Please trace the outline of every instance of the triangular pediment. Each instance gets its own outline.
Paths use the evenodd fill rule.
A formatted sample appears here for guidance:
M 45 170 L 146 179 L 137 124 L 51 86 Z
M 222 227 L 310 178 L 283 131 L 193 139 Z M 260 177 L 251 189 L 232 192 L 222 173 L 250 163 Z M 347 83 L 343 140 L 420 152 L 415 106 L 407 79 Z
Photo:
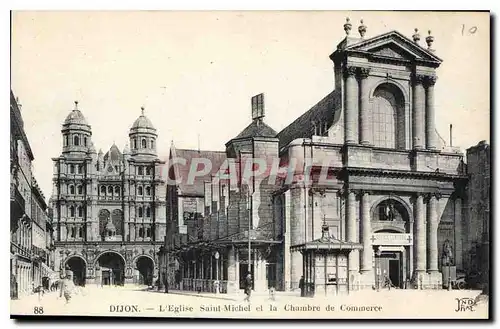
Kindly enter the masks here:
M 427 62 L 431 62 L 439 65 L 443 61 L 431 51 L 420 46 L 397 31 L 393 31 L 369 39 L 361 40 L 359 42 L 349 45 L 344 49 L 347 51 L 361 52 L 377 56 L 399 60 L 417 60 Z

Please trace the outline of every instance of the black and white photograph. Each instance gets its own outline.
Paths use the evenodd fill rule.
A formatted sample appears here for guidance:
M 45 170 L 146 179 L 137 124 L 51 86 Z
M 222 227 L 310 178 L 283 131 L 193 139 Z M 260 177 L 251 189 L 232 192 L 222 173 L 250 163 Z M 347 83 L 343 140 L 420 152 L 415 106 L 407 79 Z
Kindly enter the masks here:
M 10 318 L 45 316 L 231 319 L 490 319 L 491 244 L 491 89 L 491 14 L 487 11 L 164 11 L 42 11 L 12 10 L 10 16 Z

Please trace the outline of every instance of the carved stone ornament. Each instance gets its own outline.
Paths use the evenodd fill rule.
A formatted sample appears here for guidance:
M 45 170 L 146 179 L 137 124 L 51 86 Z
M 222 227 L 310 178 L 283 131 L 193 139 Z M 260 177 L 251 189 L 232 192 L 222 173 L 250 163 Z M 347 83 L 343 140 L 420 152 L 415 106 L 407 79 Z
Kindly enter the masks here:
M 347 66 L 344 71 L 344 75 L 346 78 L 350 76 L 355 76 L 357 73 L 357 67 L 351 66 Z

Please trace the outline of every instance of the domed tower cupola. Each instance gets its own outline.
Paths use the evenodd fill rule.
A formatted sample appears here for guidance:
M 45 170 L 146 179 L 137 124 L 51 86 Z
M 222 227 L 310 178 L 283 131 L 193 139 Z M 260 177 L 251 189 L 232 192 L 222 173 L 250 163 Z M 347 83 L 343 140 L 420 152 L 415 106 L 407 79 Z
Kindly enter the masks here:
M 91 127 L 81 112 L 78 108 L 78 102 L 75 100 L 75 107 L 66 118 L 62 126 L 63 144 L 63 153 L 79 153 L 86 154 L 91 144 Z
M 130 155 L 133 156 L 137 155 L 156 156 L 156 141 L 157 135 L 156 130 L 153 125 L 151 121 L 144 115 L 144 106 L 141 109 L 141 115 L 136 119 L 131 128 L 129 133 L 130 141 Z

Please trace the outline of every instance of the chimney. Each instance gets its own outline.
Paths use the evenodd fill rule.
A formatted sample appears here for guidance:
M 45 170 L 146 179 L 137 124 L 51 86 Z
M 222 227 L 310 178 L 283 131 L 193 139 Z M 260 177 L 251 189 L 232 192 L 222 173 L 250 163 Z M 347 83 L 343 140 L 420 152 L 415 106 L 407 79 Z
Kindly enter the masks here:
M 252 119 L 253 121 L 262 122 L 263 119 L 265 115 L 264 100 L 264 94 L 262 93 L 251 98 L 252 110 Z

